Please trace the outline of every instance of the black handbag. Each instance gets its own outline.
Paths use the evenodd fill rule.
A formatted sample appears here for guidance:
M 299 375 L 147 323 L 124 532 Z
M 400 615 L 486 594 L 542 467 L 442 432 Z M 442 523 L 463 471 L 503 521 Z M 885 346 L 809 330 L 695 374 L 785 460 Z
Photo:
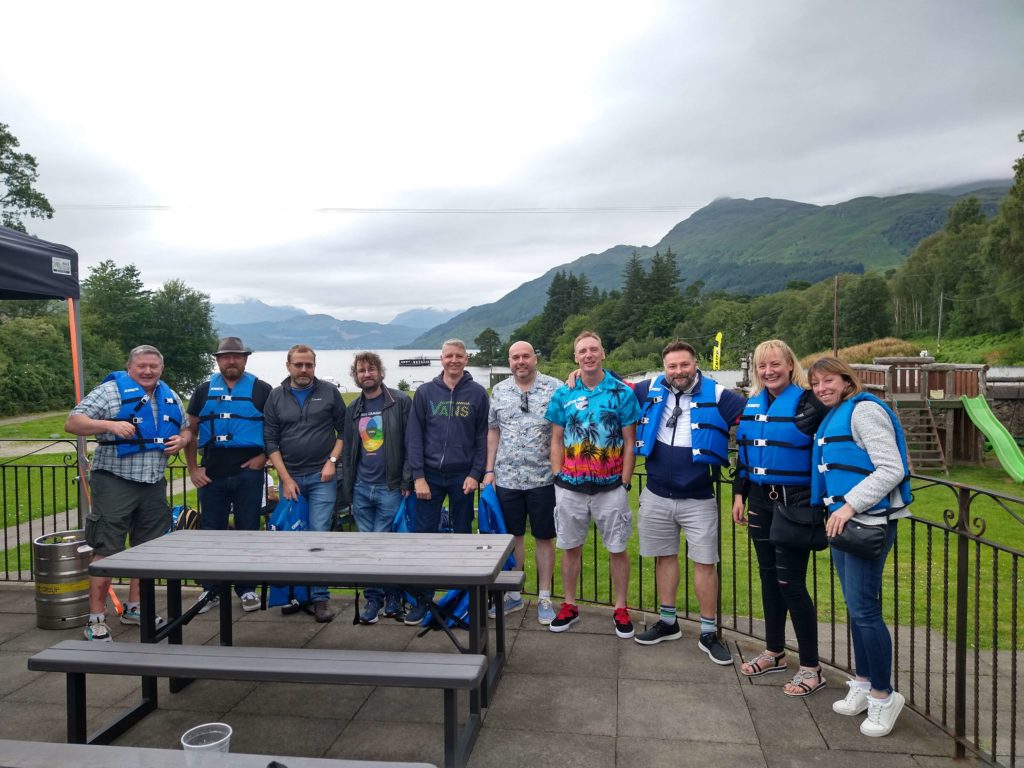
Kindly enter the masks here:
M 772 521 L 768 540 L 774 545 L 797 549 L 820 551 L 826 549 L 828 545 L 825 532 L 825 522 L 824 509 L 805 506 L 788 506 L 780 500 L 775 500 Z
M 841 533 L 836 537 L 829 538 L 828 542 L 833 548 L 858 557 L 869 560 L 878 560 L 883 554 L 886 546 L 888 526 L 887 522 L 882 524 L 865 524 L 851 518 L 846 523 Z

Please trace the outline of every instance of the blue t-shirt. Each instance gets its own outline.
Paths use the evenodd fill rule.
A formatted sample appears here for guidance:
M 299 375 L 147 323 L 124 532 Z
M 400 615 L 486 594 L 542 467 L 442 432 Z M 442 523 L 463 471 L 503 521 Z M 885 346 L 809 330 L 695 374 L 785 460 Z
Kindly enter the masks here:
M 384 393 L 372 399 L 364 399 L 362 412 L 358 421 L 358 429 L 360 441 L 356 480 L 361 483 L 379 485 L 386 483 L 386 467 L 384 449 L 385 434 L 383 429 L 382 410 L 385 403 Z
M 561 470 L 554 482 L 562 487 L 589 493 L 593 493 L 616 487 L 621 483 L 624 451 L 633 451 L 633 445 L 625 445 L 621 428 L 637 423 L 641 414 L 636 397 L 627 385 L 605 372 L 604 378 L 592 389 L 586 389 L 580 376 L 574 388 L 563 385 L 552 395 L 545 418 L 564 429 L 564 452 Z

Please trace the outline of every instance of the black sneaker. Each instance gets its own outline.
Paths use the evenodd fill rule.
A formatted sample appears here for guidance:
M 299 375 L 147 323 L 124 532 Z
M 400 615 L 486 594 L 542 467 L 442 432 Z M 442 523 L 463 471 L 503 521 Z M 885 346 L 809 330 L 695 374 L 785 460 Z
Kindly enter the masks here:
M 557 616 L 553 619 L 549 625 L 549 630 L 553 632 L 562 632 L 567 630 L 574 624 L 579 621 L 579 612 L 576 605 L 563 602 Z
M 698 647 L 705 652 L 714 663 L 721 665 L 730 665 L 732 662 L 731 654 L 719 638 L 716 632 L 709 632 L 701 635 L 698 643 Z
M 652 627 L 645 632 L 635 636 L 634 639 L 637 643 L 644 645 L 653 645 L 668 640 L 678 640 L 683 636 L 678 622 L 671 624 L 659 619 Z

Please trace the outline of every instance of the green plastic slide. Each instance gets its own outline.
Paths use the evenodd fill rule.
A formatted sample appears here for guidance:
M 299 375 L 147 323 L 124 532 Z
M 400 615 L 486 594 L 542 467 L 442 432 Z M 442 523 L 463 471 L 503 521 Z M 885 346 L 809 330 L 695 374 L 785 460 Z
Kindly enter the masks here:
M 1016 483 L 1024 483 L 1024 455 L 1014 439 L 1000 421 L 995 417 L 983 395 L 973 397 L 961 396 L 961 400 L 967 413 L 973 422 L 982 432 L 992 445 L 1001 464 Z

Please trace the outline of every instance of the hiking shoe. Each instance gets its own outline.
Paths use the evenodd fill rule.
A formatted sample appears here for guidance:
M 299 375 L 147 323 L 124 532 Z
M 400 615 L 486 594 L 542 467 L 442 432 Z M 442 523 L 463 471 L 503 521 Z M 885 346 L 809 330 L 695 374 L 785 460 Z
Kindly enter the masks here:
M 521 597 L 513 599 L 509 593 L 505 593 L 503 600 L 503 614 L 507 615 L 516 611 L 523 610 L 525 606 L 525 602 Z M 488 609 L 488 614 L 489 618 L 496 618 L 496 607 L 492 604 Z
M 259 610 L 261 604 L 260 599 L 255 592 L 250 591 L 245 593 L 241 597 L 241 604 L 244 612 L 251 612 Z
M 616 608 L 613 613 L 613 619 L 616 635 L 622 639 L 628 639 L 634 637 L 634 627 L 631 620 L 628 609 L 624 608 Z
M 329 605 L 329 601 L 325 600 L 322 600 L 314 602 L 314 617 L 316 622 L 321 623 L 328 623 L 332 621 L 334 617 L 334 614 Z
M 856 680 L 850 680 L 846 682 L 849 687 L 848 693 L 844 699 L 833 703 L 832 707 L 834 712 L 841 715 L 850 716 L 855 716 L 864 712 L 868 707 L 869 691 L 861 686 Z
M 417 626 L 421 624 L 429 609 L 428 605 L 425 601 L 411 608 L 407 613 L 404 619 L 404 624 L 412 626 Z
M 86 639 L 91 641 L 112 642 L 113 639 L 106 623 L 101 621 L 88 624 L 84 631 L 84 635 Z
M 405 613 L 404 603 L 400 596 L 387 596 L 385 601 L 384 614 L 385 618 L 392 618 L 400 621 L 404 619 Z
M 220 599 L 218 595 L 204 590 L 197 599 L 197 603 L 202 601 L 205 599 L 206 601 L 198 611 L 199 614 L 204 614 L 219 606 Z
M 579 611 L 576 605 L 563 602 L 557 615 L 549 624 L 549 630 L 553 632 L 563 632 L 579 621 Z
M 363 625 L 369 625 L 377 623 L 380 615 L 383 610 L 383 606 L 377 599 L 371 599 L 366 602 L 364 610 L 360 616 L 359 623 Z
M 894 691 L 887 703 L 873 697 L 868 696 L 867 713 L 867 718 L 860 724 L 860 732 L 866 736 L 877 737 L 888 735 L 892 729 L 905 704 L 905 697 L 901 694 Z
M 681 628 L 678 623 L 669 624 L 663 620 L 659 619 L 650 629 L 634 637 L 635 642 L 644 645 L 653 645 L 668 640 L 679 640 L 682 636 Z
M 732 657 L 729 651 L 719 638 L 716 632 L 709 632 L 701 635 L 698 642 L 698 647 L 705 652 L 714 663 L 721 665 L 730 665 L 732 662 Z
M 133 625 L 137 626 L 141 624 L 141 611 L 139 608 L 131 609 L 125 608 L 119 619 L 122 624 L 129 625 Z M 167 622 L 157 614 L 155 624 L 157 629 Z
M 550 625 L 556 616 L 551 599 L 549 597 L 539 598 L 537 605 L 537 619 L 540 624 L 545 625 Z

